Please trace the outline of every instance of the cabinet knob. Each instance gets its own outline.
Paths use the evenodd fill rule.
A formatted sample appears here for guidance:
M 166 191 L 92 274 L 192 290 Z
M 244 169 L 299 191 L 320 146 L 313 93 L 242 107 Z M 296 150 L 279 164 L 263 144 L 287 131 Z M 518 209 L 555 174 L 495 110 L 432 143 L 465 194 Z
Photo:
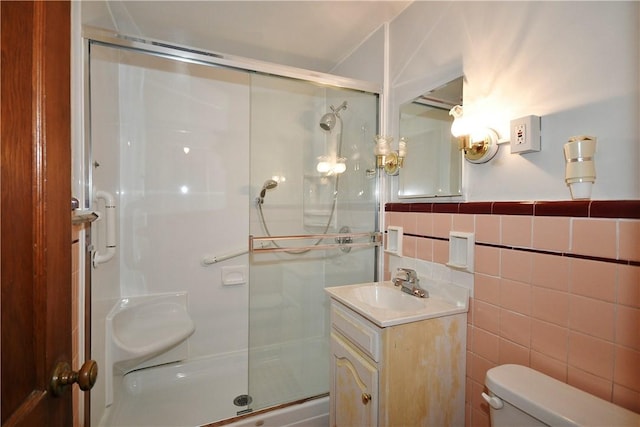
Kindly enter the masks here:
M 362 393 L 361 399 L 362 397 L 362 403 L 365 405 L 367 405 L 371 399 L 372 398 L 371 394 L 367 393 Z

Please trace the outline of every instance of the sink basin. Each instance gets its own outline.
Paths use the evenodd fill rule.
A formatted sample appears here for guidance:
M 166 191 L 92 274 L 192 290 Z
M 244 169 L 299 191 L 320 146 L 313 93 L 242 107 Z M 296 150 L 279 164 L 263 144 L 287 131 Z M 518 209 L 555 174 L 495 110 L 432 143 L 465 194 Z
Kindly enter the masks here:
M 458 286 L 449 283 L 441 284 L 445 287 L 441 290 L 435 281 L 431 284 L 423 287 L 429 291 L 430 298 L 420 298 L 404 293 L 390 281 L 383 281 L 331 287 L 324 289 L 332 300 L 345 306 L 360 314 L 378 326 L 385 327 L 468 312 L 468 291 Z
M 422 301 L 417 297 L 409 295 L 403 292 L 399 288 L 391 289 L 386 287 L 376 286 L 367 286 L 355 289 L 353 293 L 354 297 L 371 306 L 377 308 L 398 311 L 411 311 L 423 308 L 426 301 Z

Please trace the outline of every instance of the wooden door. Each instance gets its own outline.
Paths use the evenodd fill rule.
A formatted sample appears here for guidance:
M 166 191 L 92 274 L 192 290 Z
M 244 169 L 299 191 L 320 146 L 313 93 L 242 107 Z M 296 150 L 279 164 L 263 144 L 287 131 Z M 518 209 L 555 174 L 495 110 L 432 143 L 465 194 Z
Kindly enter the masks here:
M 378 425 L 378 370 L 373 364 L 355 350 L 340 337 L 332 332 L 331 339 L 331 349 L 330 422 L 331 427 L 346 427 L 361 426 L 374 427 Z
M 1 179 L 0 229 L 1 239 L 1 420 L 3 426 L 72 426 L 72 402 L 69 388 L 59 397 L 53 397 L 49 384 L 55 365 L 61 361 L 71 361 L 71 261 L 70 94 L 70 3 L 54 1 L 1 1 Z

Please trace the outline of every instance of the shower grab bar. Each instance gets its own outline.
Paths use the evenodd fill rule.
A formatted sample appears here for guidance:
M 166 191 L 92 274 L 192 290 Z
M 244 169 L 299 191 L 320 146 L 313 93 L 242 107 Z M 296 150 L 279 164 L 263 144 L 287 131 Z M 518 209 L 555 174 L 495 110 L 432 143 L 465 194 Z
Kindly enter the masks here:
M 379 232 L 364 232 L 362 233 L 341 233 L 333 234 L 297 235 L 279 236 L 261 237 L 249 236 L 249 252 L 253 253 L 313 250 L 336 249 L 347 248 L 370 247 L 381 246 L 382 240 L 382 234 Z M 284 247 L 256 247 L 256 243 L 265 243 L 269 244 L 276 241 L 301 240 L 309 240 L 311 239 L 333 239 L 337 242 L 334 244 L 319 244 L 306 246 Z M 360 239 L 362 238 L 368 238 L 369 242 L 353 242 L 353 239 Z
M 115 198 L 111 193 L 101 190 L 95 191 L 95 197 L 96 201 L 100 199 L 104 200 L 105 205 L 104 214 L 98 212 L 98 220 L 104 216 L 106 222 L 105 237 L 105 252 L 100 252 L 96 250 L 93 254 L 93 267 L 97 268 L 98 264 L 109 262 L 114 257 L 116 250 L 116 209 Z
M 249 251 L 246 249 L 242 249 L 222 255 L 216 256 L 207 256 L 203 257 L 202 262 L 204 266 L 212 265 L 219 262 L 232 258 L 242 255 L 247 254 Z

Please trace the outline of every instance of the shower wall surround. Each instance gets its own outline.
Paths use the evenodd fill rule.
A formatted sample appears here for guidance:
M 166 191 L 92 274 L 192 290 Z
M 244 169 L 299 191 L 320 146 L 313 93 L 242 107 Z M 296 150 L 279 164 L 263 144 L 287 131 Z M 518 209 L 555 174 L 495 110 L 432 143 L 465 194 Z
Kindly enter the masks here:
M 467 425 L 489 426 L 488 410 L 481 396 L 486 370 L 501 364 L 514 363 L 529 366 L 569 384 L 634 411 L 640 412 L 640 280 L 640 201 L 528 202 L 427 203 L 386 204 L 385 214 L 387 226 L 403 226 L 403 264 L 425 261 L 447 269 L 449 231 L 475 232 L 475 254 L 474 293 L 468 318 L 466 415 Z M 386 255 L 386 266 L 394 255 Z M 391 272 L 385 271 L 388 280 Z

